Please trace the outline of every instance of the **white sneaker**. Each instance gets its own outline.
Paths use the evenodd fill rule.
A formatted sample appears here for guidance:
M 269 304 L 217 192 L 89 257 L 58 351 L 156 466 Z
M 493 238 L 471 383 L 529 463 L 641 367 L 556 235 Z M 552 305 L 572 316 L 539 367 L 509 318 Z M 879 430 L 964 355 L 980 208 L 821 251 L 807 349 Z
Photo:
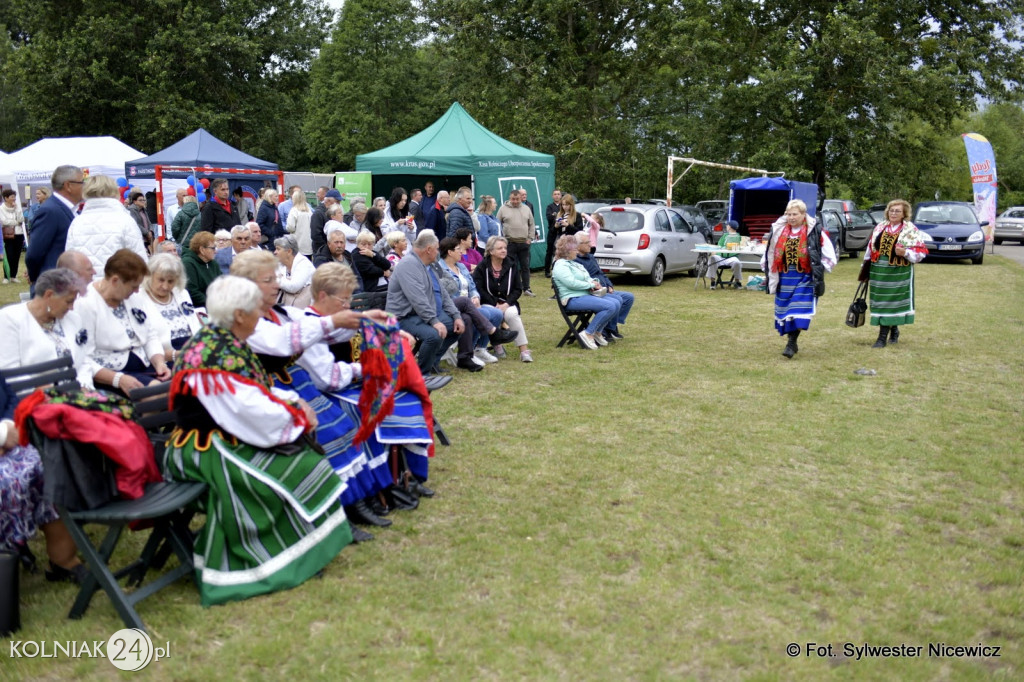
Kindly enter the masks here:
M 482 360 L 478 358 L 474 356 L 470 358 L 470 361 L 479 366 L 483 367 L 486 363 Z
M 449 348 L 441 358 L 439 362 L 446 362 L 454 366 L 458 365 L 457 364 L 457 357 L 453 347 L 449 347 Z
M 484 348 L 479 348 L 474 351 L 474 358 L 481 361 L 486 364 L 494 363 L 498 362 L 498 358 L 491 354 Z
M 593 350 L 597 350 L 597 345 L 594 339 L 595 338 L 585 331 L 579 333 L 580 340 L 581 339 L 586 347 L 587 348 Z
M 598 344 L 596 345 L 604 347 L 608 345 L 607 341 L 604 337 L 600 332 L 593 335 L 593 339 Z

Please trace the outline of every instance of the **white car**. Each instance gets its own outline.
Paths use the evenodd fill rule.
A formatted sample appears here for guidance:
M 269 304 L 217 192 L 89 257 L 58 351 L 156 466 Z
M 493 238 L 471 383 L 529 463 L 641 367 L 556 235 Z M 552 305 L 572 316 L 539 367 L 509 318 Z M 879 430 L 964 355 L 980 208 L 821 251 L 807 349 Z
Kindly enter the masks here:
M 1001 244 L 1004 240 L 1017 241 L 1024 245 L 1024 206 L 1016 206 L 1008 209 L 996 218 L 993 239 L 995 244 Z

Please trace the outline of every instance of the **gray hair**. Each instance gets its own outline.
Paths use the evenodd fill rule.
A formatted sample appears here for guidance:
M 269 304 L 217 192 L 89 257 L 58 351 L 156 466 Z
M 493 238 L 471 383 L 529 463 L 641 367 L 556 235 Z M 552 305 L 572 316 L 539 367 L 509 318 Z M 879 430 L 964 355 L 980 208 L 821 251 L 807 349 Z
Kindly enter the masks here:
M 298 254 L 298 246 L 296 238 L 291 235 L 286 235 L 274 240 L 274 245 L 276 248 L 289 250 L 294 254 Z
M 46 291 L 52 291 L 57 296 L 65 296 L 73 292 L 78 293 L 82 288 L 82 280 L 73 270 L 66 268 L 54 268 L 41 273 L 35 283 L 35 298 L 42 298 Z
M 79 167 L 71 165 L 61 165 L 55 169 L 51 177 L 51 183 L 53 190 L 60 190 L 66 182 L 76 180 L 83 174 L 83 170 Z
M 330 207 L 326 209 L 326 214 L 329 218 L 334 215 L 340 213 L 343 215 L 344 213 L 343 207 L 339 204 L 335 204 Z
M 214 239 L 231 239 L 231 234 L 228 230 L 224 229 L 218 229 L 214 234 Z
M 149 274 L 146 279 L 147 284 L 154 277 L 160 275 L 169 275 L 175 279 L 174 289 L 183 289 L 186 285 L 186 276 L 182 262 L 178 256 L 174 254 L 164 252 L 153 255 L 149 260 Z
M 472 190 L 467 187 L 462 187 L 456 192 L 455 197 L 457 199 L 461 199 L 469 197 L 472 195 Z
M 415 249 L 420 250 L 425 249 L 438 244 L 439 242 L 433 230 L 425 229 L 418 234 L 413 245 Z
M 234 313 L 238 310 L 249 313 L 259 310 L 263 302 L 262 294 L 258 286 L 254 282 L 241 277 L 230 275 L 223 275 L 212 281 L 207 290 L 207 313 L 212 323 L 224 329 L 230 329 L 234 322 Z
M 218 178 L 211 181 L 210 188 L 211 193 L 215 191 L 220 187 L 224 185 L 228 184 L 228 180 L 223 178 Z
M 230 238 L 234 238 L 244 232 L 250 232 L 249 228 L 244 225 L 236 225 L 231 229 L 230 234 Z

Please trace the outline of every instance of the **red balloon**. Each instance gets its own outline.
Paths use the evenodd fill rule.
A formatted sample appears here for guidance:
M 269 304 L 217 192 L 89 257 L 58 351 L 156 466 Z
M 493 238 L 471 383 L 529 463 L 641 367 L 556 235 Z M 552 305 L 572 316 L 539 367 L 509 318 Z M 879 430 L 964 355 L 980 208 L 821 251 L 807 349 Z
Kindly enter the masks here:
M 209 189 L 210 184 L 210 180 L 205 178 L 204 178 L 200 180 L 200 181 L 204 189 Z
M 190 196 L 196 196 L 196 190 L 194 186 L 189 186 L 187 189 L 187 194 Z

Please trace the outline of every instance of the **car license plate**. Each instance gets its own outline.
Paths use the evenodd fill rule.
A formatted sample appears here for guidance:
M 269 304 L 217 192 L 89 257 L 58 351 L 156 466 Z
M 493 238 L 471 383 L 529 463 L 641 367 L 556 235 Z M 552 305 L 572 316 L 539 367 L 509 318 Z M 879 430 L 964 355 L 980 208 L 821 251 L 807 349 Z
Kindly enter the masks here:
M 962 250 L 962 245 L 958 244 L 943 244 L 939 246 L 939 250 L 948 251 L 955 251 Z
M 619 261 L 618 259 L 606 258 L 598 258 L 597 261 L 599 265 L 606 266 L 614 266 L 618 265 Z

